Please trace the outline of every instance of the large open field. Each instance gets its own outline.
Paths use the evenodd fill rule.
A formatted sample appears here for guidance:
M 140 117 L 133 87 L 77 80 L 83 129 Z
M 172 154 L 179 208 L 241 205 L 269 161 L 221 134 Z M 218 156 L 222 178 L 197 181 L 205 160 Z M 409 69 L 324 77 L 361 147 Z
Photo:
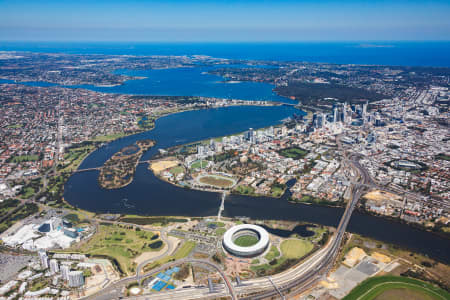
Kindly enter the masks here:
M 296 160 L 300 159 L 304 157 L 308 154 L 308 151 L 298 147 L 292 147 L 288 148 L 282 149 L 278 151 L 279 154 L 285 157 L 291 158 Z
M 96 146 L 93 144 L 87 144 L 85 145 L 80 145 L 77 147 L 71 147 L 65 150 L 66 153 L 64 155 L 64 161 L 58 165 L 58 170 L 62 172 L 71 172 L 75 170 L 76 170 L 83 160 L 90 152 L 94 150 Z
M 169 256 L 166 256 L 145 266 L 143 269 L 144 273 L 150 270 L 166 263 L 170 261 L 178 260 L 183 258 L 189 255 L 194 249 L 196 245 L 196 243 L 192 241 L 185 241 L 176 251 L 175 253 Z
M 297 259 L 302 257 L 309 253 L 313 249 L 313 245 L 311 242 L 304 240 L 293 239 L 289 239 L 282 242 L 280 247 L 284 257 L 288 258 Z
M 175 176 L 181 173 L 184 173 L 185 171 L 183 167 L 181 166 L 178 166 L 171 168 L 169 171 L 171 174 Z
M 370 300 L 374 299 L 381 300 L 387 299 L 410 300 L 445 300 L 450 299 L 450 294 L 444 290 L 422 281 L 417 280 L 405 277 L 391 276 L 380 276 L 378 277 L 369 278 L 353 289 L 347 296 L 342 299 L 347 300 Z
M 255 189 L 253 187 L 245 185 L 240 185 L 236 187 L 235 190 L 236 191 L 241 194 L 248 195 L 252 195 L 254 193 Z
M 209 161 L 203 160 L 199 160 L 195 161 L 195 162 L 191 164 L 190 168 L 192 169 L 196 169 L 205 168 L 207 166 L 208 162 Z
M 159 239 L 150 239 L 155 236 L 153 233 L 139 230 L 125 228 L 115 225 L 100 225 L 98 233 L 86 244 L 81 247 L 79 251 L 93 255 L 104 255 L 115 259 L 124 273 L 131 275 L 135 270 L 135 264 L 133 263 L 133 259 L 144 252 L 153 251 L 158 251 L 163 245 Z
M 214 175 L 207 175 L 199 177 L 198 180 L 200 183 L 223 188 L 231 187 L 235 182 L 231 179 L 222 176 Z
M 158 174 L 164 170 L 178 166 L 180 162 L 177 160 L 159 160 L 161 161 L 156 161 L 151 163 L 150 167 L 154 173 Z
M 234 244 L 239 245 L 237 246 L 247 247 L 255 245 L 257 242 L 258 244 L 258 238 L 254 236 L 248 235 L 244 235 L 239 237 L 234 240 Z

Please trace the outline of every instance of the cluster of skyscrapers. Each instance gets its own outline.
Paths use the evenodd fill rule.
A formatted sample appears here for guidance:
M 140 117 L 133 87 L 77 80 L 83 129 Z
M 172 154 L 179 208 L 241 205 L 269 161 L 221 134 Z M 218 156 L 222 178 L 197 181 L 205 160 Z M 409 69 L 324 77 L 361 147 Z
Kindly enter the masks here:
M 363 125 L 369 122 L 373 123 L 376 126 L 381 126 L 382 124 L 381 118 L 377 115 L 372 115 L 367 112 L 368 108 L 368 102 L 361 104 L 355 104 L 349 105 L 346 103 L 336 103 L 333 105 L 332 114 L 318 113 L 313 114 L 311 130 L 315 128 L 320 128 L 325 127 L 331 123 L 332 124 L 340 123 L 344 124 Z
M 69 287 L 80 287 L 84 285 L 84 276 L 82 271 L 71 270 L 69 264 L 62 264 L 60 267 L 58 260 L 54 259 L 49 259 L 49 257 L 45 251 L 41 250 L 39 253 L 40 262 L 43 269 L 49 269 L 51 274 L 56 274 L 60 272 L 61 274 L 61 278 L 66 282 L 67 282 Z

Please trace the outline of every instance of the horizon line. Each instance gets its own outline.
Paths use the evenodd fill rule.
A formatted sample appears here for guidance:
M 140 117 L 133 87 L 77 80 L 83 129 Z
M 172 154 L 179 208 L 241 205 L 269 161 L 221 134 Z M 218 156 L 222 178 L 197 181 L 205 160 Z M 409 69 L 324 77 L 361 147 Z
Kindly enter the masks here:
M 175 40 L 171 41 L 163 40 L 19 40 L 1 39 L 0 37 L 0 42 L 15 43 L 34 43 L 38 42 L 43 43 L 55 43 L 53 42 L 66 43 L 74 42 L 83 43 L 156 43 L 240 43 L 244 44 L 259 43 L 343 43 L 347 42 L 352 43 L 384 43 L 389 42 L 393 43 L 414 42 L 450 42 L 450 39 L 432 39 L 428 40 L 424 39 L 410 40 L 398 40 L 394 39 L 390 40 L 360 40 L 356 39 L 342 40 L 294 40 L 256 40 L 252 41 L 244 40 Z

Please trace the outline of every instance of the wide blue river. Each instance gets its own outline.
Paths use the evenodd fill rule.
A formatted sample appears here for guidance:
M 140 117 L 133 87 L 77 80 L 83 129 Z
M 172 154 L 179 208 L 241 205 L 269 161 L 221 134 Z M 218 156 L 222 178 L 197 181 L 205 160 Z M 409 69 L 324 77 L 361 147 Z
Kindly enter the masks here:
M 180 188 L 160 180 L 147 169 L 147 164 L 140 164 L 137 169 L 134 180 L 131 184 L 121 189 L 111 190 L 101 189 L 97 182 L 98 171 L 76 173 L 71 177 L 65 187 L 65 199 L 70 203 L 81 208 L 96 212 L 125 213 L 148 215 L 208 216 L 217 214 L 220 203 L 220 195 L 216 193 L 204 192 Z M 257 128 L 279 123 L 282 119 L 300 111 L 290 106 L 264 107 L 244 106 L 184 112 L 168 116 L 158 119 L 154 130 L 123 138 L 112 142 L 94 152 L 82 163 L 81 168 L 86 168 L 100 166 L 115 152 L 139 139 L 151 138 L 157 141 L 157 145 L 144 154 L 142 160 L 148 160 L 159 149 L 212 137 L 243 131 L 250 127 Z M 252 197 L 231 195 L 226 198 L 224 216 L 245 216 L 257 219 L 274 219 L 307 221 L 336 227 L 343 212 L 341 208 L 324 207 L 312 205 L 292 204 L 287 201 L 286 196 L 279 199 L 267 197 Z M 428 232 L 422 231 L 403 224 L 355 212 L 352 216 L 349 226 L 349 231 L 365 235 L 383 241 L 399 245 L 425 254 L 442 261 L 449 263 L 450 241 Z
M 234 44 L 154 44 L 92 43 L 72 44 L 50 43 L 16 43 L 0 42 L 0 50 L 14 50 L 46 52 L 88 53 L 149 55 L 156 54 L 205 54 L 217 57 L 251 59 L 284 60 L 298 60 L 322 62 L 403 65 L 417 65 L 450 66 L 450 43 L 394 43 L 371 45 L 356 43 Z M 208 216 L 217 214 L 220 203 L 220 194 L 178 188 L 157 178 L 147 168 L 147 164 L 139 164 L 133 182 L 124 188 L 113 190 L 101 189 L 97 182 L 98 171 L 75 173 L 66 184 L 64 197 L 70 203 L 81 208 L 98 212 L 125 213 L 152 215 Z M 143 161 L 151 158 L 158 149 L 243 131 L 250 127 L 257 128 L 278 124 L 285 118 L 300 112 L 292 106 L 260 107 L 245 106 L 185 112 L 167 116 L 157 120 L 154 130 L 126 137 L 112 142 L 95 151 L 84 160 L 80 168 L 85 168 L 101 166 L 115 152 L 137 140 L 150 138 L 157 141 L 157 145 L 144 154 Z M 119 71 L 129 74 L 148 77 L 144 80 L 128 81 L 124 85 L 109 88 L 88 86 L 81 87 L 103 92 L 150 95 L 192 95 L 213 97 L 292 102 L 273 93 L 271 85 L 259 83 L 222 83 L 220 77 L 202 74 L 206 69 L 180 69 L 137 71 Z M 343 212 L 342 208 L 323 207 L 312 205 L 292 204 L 287 201 L 287 195 L 279 199 L 267 197 L 251 197 L 231 195 L 226 198 L 224 216 L 245 216 L 257 219 L 279 219 L 312 222 L 336 227 Z M 349 231 L 405 247 L 450 264 L 450 240 L 406 225 L 380 218 L 354 212 L 348 227 Z M 27 84 L 48 86 L 49 83 L 27 83 Z

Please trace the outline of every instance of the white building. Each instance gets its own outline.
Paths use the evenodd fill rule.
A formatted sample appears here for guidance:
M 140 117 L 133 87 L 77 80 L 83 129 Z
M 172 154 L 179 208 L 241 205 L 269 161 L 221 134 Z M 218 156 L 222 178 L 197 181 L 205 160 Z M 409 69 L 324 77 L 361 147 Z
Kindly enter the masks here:
M 60 269 L 61 271 L 61 273 L 63 280 L 68 281 L 69 279 L 70 266 L 68 265 L 62 265 Z
M 81 287 L 83 284 L 84 286 L 84 279 L 83 272 L 81 271 L 70 271 L 68 275 L 68 280 L 70 288 L 71 287 Z
M 54 274 L 59 272 L 59 265 L 57 260 L 55 259 L 51 259 L 50 262 L 50 269 L 51 273 L 53 273 Z
M 46 253 L 46 251 L 41 250 L 40 252 L 39 250 L 39 255 L 41 264 L 44 269 L 47 269 L 49 266 L 49 258 Z

